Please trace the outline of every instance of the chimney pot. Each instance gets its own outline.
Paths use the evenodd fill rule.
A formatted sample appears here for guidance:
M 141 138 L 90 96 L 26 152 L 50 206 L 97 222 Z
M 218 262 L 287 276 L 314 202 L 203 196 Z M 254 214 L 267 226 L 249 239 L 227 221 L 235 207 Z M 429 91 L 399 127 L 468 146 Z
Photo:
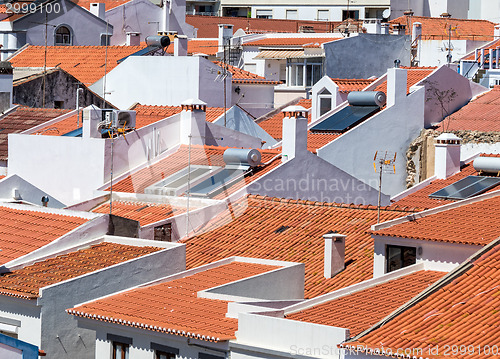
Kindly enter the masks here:
M 206 125 L 206 103 L 198 99 L 190 99 L 185 101 L 181 105 L 181 109 L 180 140 L 181 144 L 195 144 L 202 145 L 205 143 Z
M 282 162 L 286 162 L 306 152 L 307 150 L 307 118 L 306 118 L 308 110 L 301 106 L 289 106 L 284 109 L 282 144 Z
M 335 232 L 322 235 L 325 241 L 324 252 L 324 278 L 331 278 L 340 272 L 345 269 L 345 242 L 346 236 Z
M 460 157 L 461 139 L 452 133 L 444 133 L 436 138 L 435 149 L 435 174 L 438 179 L 445 179 L 460 171 Z

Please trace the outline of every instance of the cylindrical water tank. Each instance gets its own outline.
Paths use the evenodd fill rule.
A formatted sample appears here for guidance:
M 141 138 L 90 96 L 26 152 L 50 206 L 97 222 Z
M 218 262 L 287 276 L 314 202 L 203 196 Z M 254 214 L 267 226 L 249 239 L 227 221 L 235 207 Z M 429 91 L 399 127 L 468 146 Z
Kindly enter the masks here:
M 496 174 L 500 172 L 500 157 L 477 157 L 473 162 L 473 166 L 475 170 L 479 172 L 480 171 L 487 173 L 492 173 Z
M 353 91 L 348 94 L 347 99 L 351 106 L 376 106 L 383 107 L 386 102 L 386 96 L 384 92 L 378 91 Z
M 261 154 L 258 150 L 254 149 L 226 149 L 223 155 L 223 159 L 226 164 L 231 165 L 247 165 L 253 167 L 259 165 L 261 162 Z
M 164 36 L 154 35 L 152 36 L 147 36 L 145 40 L 147 45 L 150 46 L 154 46 L 163 47 L 161 48 L 167 47 L 170 43 L 170 39 L 168 36 Z

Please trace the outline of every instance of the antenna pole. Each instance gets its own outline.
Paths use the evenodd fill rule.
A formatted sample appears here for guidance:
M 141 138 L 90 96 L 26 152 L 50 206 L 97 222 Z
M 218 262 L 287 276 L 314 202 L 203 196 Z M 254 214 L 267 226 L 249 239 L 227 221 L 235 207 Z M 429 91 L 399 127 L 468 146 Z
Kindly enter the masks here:
M 106 21 L 106 36 L 105 57 L 105 68 L 103 83 L 103 106 L 101 107 L 105 108 L 106 106 L 106 83 L 107 67 L 108 47 L 109 43 L 108 30 L 109 23 L 110 22 Z
M 380 161 L 380 165 L 379 170 L 380 168 L 379 179 L 379 187 L 378 196 L 377 215 L 377 224 L 380 223 L 380 215 L 381 199 L 381 195 L 382 177 L 383 163 L 384 162 Z
M 227 69 L 227 65 L 226 60 L 227 62 L 226 56 L 227 46 L 226 41 L 227 40 L 223 39 L 224 43 L 224 47 L 223 64 L 223 87 L 224 93 L 223 91 L 224 101 L 224 127 L 226 127 L 227 123 L 226 118 L 226 114 L 227 110 L 226 109 L 227 105 L 226 100 L 226 87 Z
M 46 77 L 47 57 L 47 42 L 48 24 L 47 11 L 45 11 L 45 40 L 44 59 L 43 79 L 43 87 L 42 104 L 42 108 L 45 108 L 45 103 L 46 83 Z
M 110 181 L 110 216 L 112 213 L 113 191 L 113 168 L 114 148 L 114 129 L 115 128 L 111 127 L 111 162 Z
M 186 210 L 186 238 L 188 237 L 189 229 L 189 219 L 190 189 L 190 179 L 191 159 L 191 150 L 192 138 L 192 134 L 189 135 L 188 157 L 188 170 L 187 185 L 187 189 L 186 193 L 187 197 Z

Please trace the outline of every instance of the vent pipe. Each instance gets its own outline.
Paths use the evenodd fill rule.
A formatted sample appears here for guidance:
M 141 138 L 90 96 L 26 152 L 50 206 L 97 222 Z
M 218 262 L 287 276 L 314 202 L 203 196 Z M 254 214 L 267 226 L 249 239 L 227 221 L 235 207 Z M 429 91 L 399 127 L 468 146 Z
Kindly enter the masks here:
M 324 250 L 324 278 L 331 278 L 340 272 L 344 270 L 345 266 L 345 242 L 346 236 L 335 232 L 322 235 L 325 241 Z

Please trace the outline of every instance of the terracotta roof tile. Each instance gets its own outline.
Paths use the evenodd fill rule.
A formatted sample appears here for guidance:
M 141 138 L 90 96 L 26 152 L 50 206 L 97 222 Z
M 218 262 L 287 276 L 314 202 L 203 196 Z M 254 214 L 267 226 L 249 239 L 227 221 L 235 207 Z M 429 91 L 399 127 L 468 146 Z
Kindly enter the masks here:
M 487 92 L 480 95 L 474 99 L 457 111 L 443 120 L 438 126 L 438 130 L 443 131 L 463 131 L 500 132 L 500 120 L 498 116 L 500 109 L 500 86 L 495 86 L 494 88 Z
M 222 49 L 219 50 L 218 43 L 218 39 L 192 39 L 188 41 L 187 52 L 189 55 L 198 54 L 203 54 L 212 56 L 216 55 L 218 51 L 222 51 Z M 174 54 L 174 45 L 172 44 L 167 48 L 166 52 L 170 54 Z
M 98 2 L 106 4 L 105 5 L 105 10 L 107 11 L 131 1 L 132 0 L 101 0 Z M 90 4 L 96 2 L 92 0 L 71 0 L 71 1 L 80 6 L 90 11 Z
M 233 262 L 181 278 L 172 280 L 162 283 L 139 288 L 88 303 L 68 310 L 68 313 L 78 316 L 165 333 L 218 342 L 235 338 L 235 333 L 237 329 L 237 319 L 226 317 L 228 301 L 201 298 L 197 297 L 197 292 L 274 270 L 280 268 L 275 266 L 238 262 Z
M 298 312 L 287 315 L 287 319 L 313 323 L 344 328 L 349 328 L 351 338 L 372 326 L 418 294 L 442 277 L 446 273 L 433 271 L 419 271 L 394 280 L 371 287 Z M 384 298 L 391 298 L 391 300 L 384 300 Z
M 500 278 L 500 248 L 498 244 L 471 263 L 470 268 L 394 317 L 384 323 L 384 325 L 371 331 L 354 342 L 346 343 L 351 346 L 361 345 L 370 349 L 391 349 L 394 354 L 398 348 L 407 349 L 412 353 L 412 348 L 421 348 L 421 353 L 413 352 L 412 355 L 425 358 L 453 358 L 458 359 L 475 358 L 480 359 L 497 357 L 496 351 L 492 354 L 493 347 L 498 347 L 500 315 L 500 289 L 498 285 Z M 468 348 L 473 347 L 473 351 L 460 351 L 461 344 Z M 457 346 L 458 351 L 451 352 L 453 346 Z
M 0 295 L 14 296 L 29 299 L 36 299 L 39 295 L 39 289 L 57 283 L 89 273 L 107 267 L 163 249 L 155 247 L 141 247 L 125 245 L 113 243 L 103 243 L 94 245 L 89 248 L 58 256 L 54 258 L 41 261 L 29 266 L 9 272 L 0 274 Z
M 136 129 L 144 127 L 161 120 L 180 113 L 182 111 L 181 106 L 175 106 L 145 105 L 137 104 L 131 109 L 136 111 Z M 80 114 L 80 126 L 76 125 L 78 124 L 77 116 L 76 114 L 65 119 L 53 124 L 51 124 L 37 131 L 36 134 L 40 134 L 56 136 L 60 136 L 82 127 L 82 117 Z M 214 107 L 207 107 L 206 112 L 206 120 L 212 123 L 224 114 L 224 108 Z
M 137 221 L 143 226 L 186 212 L 184 208 L 173 206 L 169 204 L 161 204 L 145 202 L 119 201 L 113 201 L 112 206 L 112 214 L 118 216 Z M 91 212 L 107 214 L 110 212 L 110 204 L 107 202 L 92 210 Z
M 411 93 L 410 92 L 410 88 L 414 85 L 418 83 L 431 74 L 435 69 L 427 67 L 425 68 L 407 68 L 407 94 Z M 387 94 L 387 81 L 384 82 L 377 86 L 373 91 L 381 91 Z
M 477 245 L 486 245 L 498 237 L 500 232 L 500 212 L 493 209 L 500 208 L 500 196 L 499 195 L 489 199 L 485 199 L 469 204 L 467 204 L 420 218 L 375 231 L 373 233 L 378 235 L 405 238 L 412 238 L 424 240 Z
M 270 118 L 258 123 L 260 127 L 264 129 L 269 135 L 278 140 L 282 140 L 282 130 L 284 114 L 285 113 L 281 112 Z M 297 106 L 301 106 L 307 109 L 310 109 L 312 105 L 311 99 L 300 99 L 296 104 Z M 311 121 L 310 114 L 309 115 L 309 122 Z
M 500 39 L 493 42 L 492 42 L 485 46 L 481 47 L 478 48 L 480 49 L 484 49 L 485 51 L 485 56 L 489 56 L 489 51 L 487 50 L 493 49 L 491 50 L 496 50 L 496 48 L 500 46 Z M 471 61 L 475 61 L 476 59 L 476 54 L 475 52 L 470 55 L 463 58 L 462 60 Z M 490 62 L 490 58 L 486 58 L 484 62 L 489 63 Z M 494 58 L 492 63 L 496 63 L 496 59 Z
M 203 234 L 181 241 L 186 244 L 187 267 L 192 268 L 221 259 L 233 256 L 240 256 L 305 263 L 305 297 L 310 298 L 372 278 L 373 272 L 373 241 L 367 232 L 377 220 L 377 211 L 375 207 L 321 203 L 271 198 L 267 199 L 260 196 L 249 196 L 231 205 L 231 213 L 222 213 L 199 231 Z M 331 279 L 324 278 L 323 273 L 324 234 L 333 230 L 347 235 L 346 244 L 346 269 Z M 402 216 L 403 212 L 381 210 L 382 222 Z M 280 227 L 286 230 L 277 231 Z
M 298 33 L 303 26 L 309 26 L 314 32 L 318 33 L 333 32 L 340 22 L 315 21 L 293 20 L 265 19 L 234 17 L 205 16 L 196 15 L 186 15 L 186 22 L 197 29 L 197 38 L 218 38 L 218 24 L 230 24 L 234 25 L 233 32 L 235 32 L 239 29 L 243 29 L 247 33 L 274 33 L 279 32 L 294 33 Z
M 120 192 L 144 193 L 144 189 L 181 170 L 187 167 L 188 163 L 188 146 L 182 145 L 175 153 L 153 164 L 130 175 L 126 178 L 113 185 L 113 190 Z M 217 166 L 224 167 L 223 153 L 228 148 L 213 146 L 201 146 L 193 145 L 191 148 L 191 164 L 196 165 Z M 267 165 L 261 165 L 254 169 L 253 175 L 244 178 L 213 198 L 224 198 L 254 180 L 276 167 L 282 162 L 275 160 Z M 262 162 L 266 163 L 280 154 L 278 150 L 260 150 L 262 155 Z
M 313 153 L 316 153 L 318 149 L 324 146 L 332 141 L 341 135 L 340 133 L 316 133 L 308 132 L 307 145 L 309 151 Z
M 105 73 L 105 67 L 107 72 L 110 71 L 118 65 L 118 61 L 144 48 L 144 46 L 48 46 L 46 67 L 59 67 L 86 85 L 91 85 L 103 77 Z M 9 59 L 13 67 L 44 67 L 45 46 L 32 46 L 30 45 Z M 105 66 L 106 60 L 106 50 L 107 52 L 107 65 Z
M 277 85 L 282 83 L 278 81 L 267 80 L 266 78 L 250 72 L 236 67 L 231 65 L 225 65 L 221 62 L 215 60 L 214 63 L 221 67 L 227 66 L 227 70 L 232 74 L 232 83 L 253 84 L 258 84 Z
M 33 108 L 22 106 L 20 106 L 0 119 L 0 160 L 7 160 L 8 152 L 8 134 L 19 133 L 44 123 L 52 119 L 60 116 L 70 111 L 66 109 L 53 109 Z
M 339 89 L 339 92 L 344 93 L 348 93 L 352 91 L 361 91 L 376 80 L 377 79 L 346 79 L 330 78 L 338 85 Z
M 66 215 L 54 214 L 31 209 L 27 210 L 16 209 L 8 207 L 0 206 L 0 249 L 0 265 L 1 265 L 27 254 L 47 244 L 73 230 L 90 220 L 75 216 L 70 216 L 71 211 Z
M 296 47 L 315 47 L 319 48 L 324 43 L 334 41 L 339 39 L 339 37 L 323 38 L 325 37 L 286 37 L 284 38 L 280 37 L 278 38 L 269 38 L 243 43 L 243 46 L 253 46 L 272 47 L 276 46 L 283 47 L 287 47 L 291 46 Z
M 408 25 L 405 32 L 409 35 L 414 22 L 418 22 L 422 24 L 422 40 L 447 40 L 449 37 L 449 26 L 452 26 L 451 39 L 463 39 L 481 41 L 489 41 L 493 40 L 494 30 L 495 23 L 485 20 L 456 19 L 454 18 L 437 18 L 417 16 L 405 17 L 407 16 L 402 16 L 388 22 L 392 25 L 397 23 L 399 24 Z

